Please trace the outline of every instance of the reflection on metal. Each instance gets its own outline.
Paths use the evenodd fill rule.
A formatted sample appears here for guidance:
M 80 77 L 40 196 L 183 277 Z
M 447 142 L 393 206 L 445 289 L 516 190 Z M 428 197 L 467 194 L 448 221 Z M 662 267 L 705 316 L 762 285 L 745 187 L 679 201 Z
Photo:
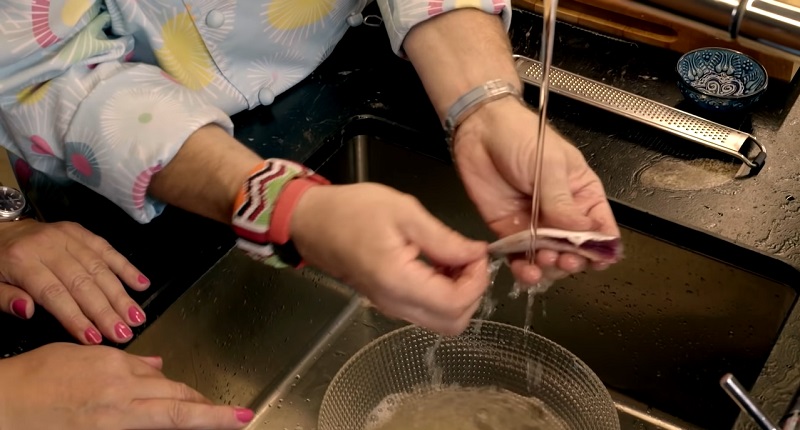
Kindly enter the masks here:
M 732 38 L 745 37 L 759 41 L 794 55 L 800 54 L 800 7 L 785 1 L 771 0 L 619 0 L 644 4 L 653 7 L 687 18 L 710 25 L 729 32 Z

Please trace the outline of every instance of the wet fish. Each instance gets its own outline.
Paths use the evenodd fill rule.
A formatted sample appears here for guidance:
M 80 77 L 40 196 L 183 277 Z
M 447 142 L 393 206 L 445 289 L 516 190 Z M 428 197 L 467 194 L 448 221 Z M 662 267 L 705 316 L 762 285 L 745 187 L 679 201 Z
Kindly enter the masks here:
M 536 231 L 536 250 L 547 249 L 559 252 L 568 252 L 582 256 L 593 262 L 599 262 L 612 264 L 618 262 L 622 257 L 622 244 L 620 238 L 595 232 L 585 231 L 581 232 L 539 227 Z M 527 252 L 530 246 L 530 230 L 524 230 L 493 242 L 489 246 L 489 253 L 494 257 L 501 257 L 511 254 L 519 254 Z

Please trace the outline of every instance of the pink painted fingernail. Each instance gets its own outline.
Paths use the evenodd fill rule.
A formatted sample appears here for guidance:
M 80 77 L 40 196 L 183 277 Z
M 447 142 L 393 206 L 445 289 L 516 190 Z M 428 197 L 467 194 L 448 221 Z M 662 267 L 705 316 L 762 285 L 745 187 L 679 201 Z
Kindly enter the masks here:
M 137 324 L 143 323 L 146 320 L 145 316 L 141 310 L 136 306 L 131 306 L 129 310 L 128 315 L 131 321 Z
M 237 420 L 243 423 L 249 423 L 254 417 L 254 413 L 252 410 L 245 408 L 235 408 L 235 413 Z
M 131 338 L 133 334 L 131 330 L 128 326 L 121 322 L 118 322 L 114 327 L 115 333 L 118 337 L 122 339 L 126 339 Z
M 139 274 L 137 279 L 140 284 L 143 285 L 148 285 L 150 284 L 150 280 L 145 276 L 143 274 Z
M 14 314 L 20 318 L 24 319 L 28 319 L 27 312 L 27 301 L 24 299 L 17 299 L 11 302 L 11 309 Z
M 85 330 L 85 338 L 90 342 L 88 343 L 94 344 L 96 345 L 101 343 L 102 341 L 102 337 L 98 331 L 91 327 Z

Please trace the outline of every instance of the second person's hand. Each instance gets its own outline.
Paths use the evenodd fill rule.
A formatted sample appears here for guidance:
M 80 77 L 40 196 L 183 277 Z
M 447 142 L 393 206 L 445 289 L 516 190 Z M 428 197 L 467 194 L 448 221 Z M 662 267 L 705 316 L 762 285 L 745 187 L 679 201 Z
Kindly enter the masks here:
M 19 430 L 49 429 L 70 430 L 181 430 L 186 429 L 223 430 L 244 428 L 253 418 L 253 411 L 232 406 L 215 405 L 201 394 L 187 385 L 167 379 L 161 372 L 162 360 L 158 357 L 139 357 L 107 346 L 82 346 L 56 342 L 26 353 L 0 361 L 0 428 Z
M 145 320 L 145 313 L 128 295 L 119 279 L 135 290 L 142 291 L 149 287 L 150 281 L 106 241 L 77 224 L 68 222 L 42 223 L 32 220 L 0 223 L 0 310 L 28 320 L 34 313 L 34 302 L 44 307 L 77 339 L 84 344 L 100 344 L 104 335 L 115 342 L 128 342 L 132 337 L 131 326 L 141 325 Z
M 353 185 L 315 187 L 306 192 L 293 213 L 291 223 L 291 237 L 305 261 L 348 283 L 364 295 L 381 311 L 389 316 L 403 319 L 444 334 L 458 334 L 466 328 L 488 284 L 486 243 L 470 240 L 447 227 L 432 215 L 414 198 L 382 185 L 365 183 Z M 433 266 L 421 260 L 423 255 Z

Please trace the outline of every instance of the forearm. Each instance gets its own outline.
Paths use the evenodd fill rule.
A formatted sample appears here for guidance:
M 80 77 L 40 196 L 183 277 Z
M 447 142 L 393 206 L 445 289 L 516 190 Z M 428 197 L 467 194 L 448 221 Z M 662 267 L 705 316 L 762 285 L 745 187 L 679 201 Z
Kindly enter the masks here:
M 190 136 L 169 164 L 161 171 L 154 175 L 148 189 L 149 194 L 166 203 L 227 224 L 231 222 L 232 210 L 236 196 L 253 168 L 263 159 L 237 141 L 219 126 L 209 125 L 199 129 Z
M 403 48 L 414 66 L 441 120 L 445 118 L 448 110 L 457 99 L 472 89 L 494 79 L 501 79 L 509 82 L 521 89 L 522 84 L 515 70 L 510 43 L 499 17 L 476 9 L 466 8 L 441 15 L 419 24 L 410 31 L 403 44 Z

